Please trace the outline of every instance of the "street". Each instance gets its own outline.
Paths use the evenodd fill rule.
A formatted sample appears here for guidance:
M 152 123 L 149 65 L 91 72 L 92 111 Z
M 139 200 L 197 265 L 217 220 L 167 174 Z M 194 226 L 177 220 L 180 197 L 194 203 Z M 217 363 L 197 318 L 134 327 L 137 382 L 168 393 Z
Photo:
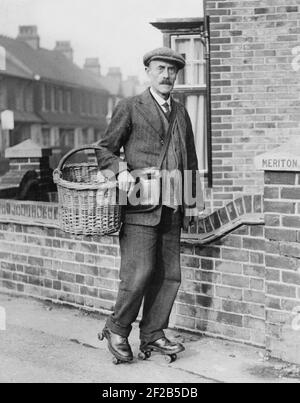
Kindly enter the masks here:
M 134 363 L 117 366 L 113 365 L 111 355 L 107 350 L 105 342 L 101 343 L 97 341 L 97 332 L 102 329 L 106 317 L 100 317 L 64 307 L 51 305 L 39 301 L 0 295 L 0 306 L 5 307 L 7 318 L 7 331 L 0 331 L 0 383 L 126 383 L 199 383 L 234 382 L 299 382 L 299 379 L 280 379 L 274 368 L 274 363 L 262 360 L 262 350 L 223 341 L 195 336 L 183 333 L 169 332 L 169 336 L 185 342 L 186 350 L 175 363 L 168 365 L 162 356 L 155 355 L 145 362 L 135 359 Z M 131 340 L 135 356 L 138 352 L 138 326 L 135 326 Z

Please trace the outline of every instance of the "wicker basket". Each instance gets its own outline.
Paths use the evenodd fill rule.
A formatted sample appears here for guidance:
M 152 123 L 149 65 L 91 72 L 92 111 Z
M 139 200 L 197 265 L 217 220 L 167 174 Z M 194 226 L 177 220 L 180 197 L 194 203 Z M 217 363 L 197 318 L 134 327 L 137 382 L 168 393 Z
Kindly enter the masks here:
M 83 146 L 83 147 L 72 150 L 62 158 L 57 168 L 53 174 L 54 181 L 57 185 L 59 206 L 59 218 L 60 226 L 63 231 L 77 235 L 107 235 L 118 231 L 121 224 L 121 206 L 118 205 L 118 194 L 117 181 L 107 181 L 103 178 L 101 182 L 97 176 L 99 170 L 98 165 L 86 163 L 69 164 L 65 165 L 68 159 L 77 152 L 89 149 L 97 150 L 99 147 L 89 146 Z

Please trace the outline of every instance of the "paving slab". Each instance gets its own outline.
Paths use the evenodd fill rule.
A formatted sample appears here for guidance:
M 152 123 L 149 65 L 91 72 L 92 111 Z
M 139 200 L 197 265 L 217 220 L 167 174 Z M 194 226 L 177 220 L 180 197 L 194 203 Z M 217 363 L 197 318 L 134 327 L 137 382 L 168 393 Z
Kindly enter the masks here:
M 103 327 L 106 320 L 105 316 L 29 298 L 24 298 L 6 294 L 0 294 L 0 307 L 4 307 L 6 312 L 6 331 L 0 330 L 0 383 L 8 382 L 35 383 L 83 383 L 87 382 L 100 383 L 247 383 L 300 383 L 300 377 L 290 376 L 296 372 L 287 371 L 283 372 L 287 365 L 278 361 L 266 359 L 263 350 L 222 340 L 203 337 L 183 332 L 167 331 L 168 337 L 184 342 L 186 350 L 174 364 L 167 364 L 162 356 L 154 354 L 148 362 L 135 359 L 133 363 L 117 366 L 113 365 L 110 353 L 107 350 L 106 343 L 98 341 L 97 334 Z M 138 324 L 135 324 L 130 340 L 136 357 L 139 350 Z M 282 376 L 289 373 L 289 376 Z

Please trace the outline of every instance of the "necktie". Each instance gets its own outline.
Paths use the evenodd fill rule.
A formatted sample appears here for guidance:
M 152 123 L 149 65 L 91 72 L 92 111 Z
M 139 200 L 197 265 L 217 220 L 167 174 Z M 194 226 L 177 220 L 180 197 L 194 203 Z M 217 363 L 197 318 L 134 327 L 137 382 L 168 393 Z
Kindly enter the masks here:
M 164 112 L 169 122 L 170 119 L 171 111 L 168 103 L 167 102 L 162 105 L 164 109 Z

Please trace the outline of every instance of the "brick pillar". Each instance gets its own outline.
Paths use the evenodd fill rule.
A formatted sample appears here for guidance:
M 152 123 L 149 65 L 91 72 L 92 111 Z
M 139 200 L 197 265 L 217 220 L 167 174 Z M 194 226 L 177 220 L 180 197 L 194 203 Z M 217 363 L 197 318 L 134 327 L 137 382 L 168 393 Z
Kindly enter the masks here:
M 300 7 L 299 1 L 286 2 L 270 0 L 251 1 L 247 0 L 232 1 L 224 0 L 207 0 L 207 12 L 211 18 L 211 56 L 213 147 L 213 163 L 214 185 L 212 196 L 214 209 L 227 202 L 229 198 L 236 198 L 239 192 L 250 194 L 263 192 L 263 175 L 255 170 L 253 166 L 254 157 L 287 142 L 293 136 L 299 136 L 300 116 L 299 93 L 300 88 L 299 55 L 300 33 L 299 29 Z
M 267 349 L 271 351 L 272 355 L 290 362 L 300 363 L 300 139 L 289 144 L 257 158 L 256 162 L 259 168 L 264 170 L 264 201 L 265 223 L 266 253 L 265 257 L 266 269 L 266 331 Z

